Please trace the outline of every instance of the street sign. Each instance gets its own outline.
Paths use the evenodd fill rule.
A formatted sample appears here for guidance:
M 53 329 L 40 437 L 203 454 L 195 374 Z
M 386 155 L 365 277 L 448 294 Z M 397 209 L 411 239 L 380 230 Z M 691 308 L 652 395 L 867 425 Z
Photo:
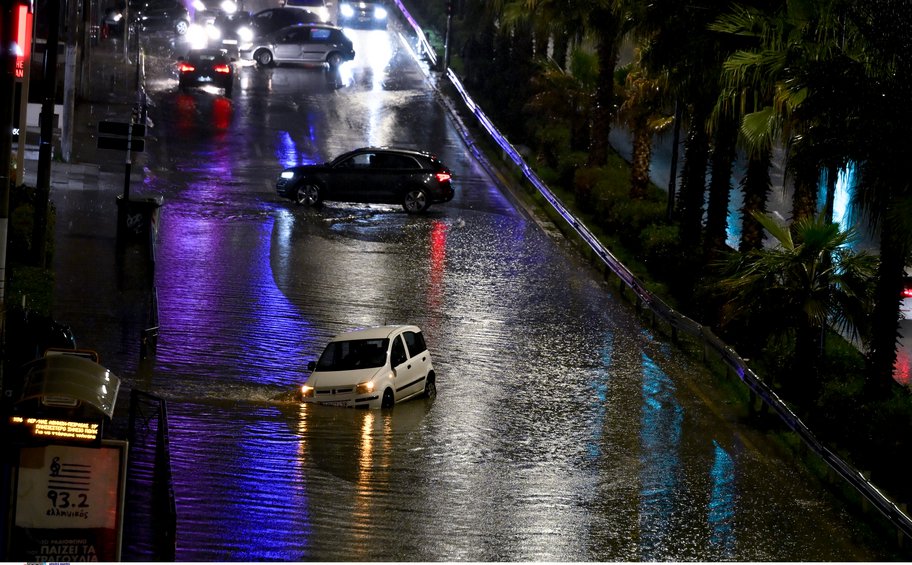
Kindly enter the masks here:
M 128 135 L 128 130 L 131 125 L 125 122 L 103 121 L 98 122 L 98 133 L 101 135 L 122 136 L 126 137 Z M 143 137 L 145 133 L 145 124 L 132 124 L 132 132 L 129 133 L 133 137 Z
M 109 149 L 125 151 L 128 149 L 128 138 L 124 137 L 105 137 L 99 136 L 97 142 L 98 149 Z M 140 138 L 134 138 L 130 141 L 130 145 L 129 149 L 134 152 L 144 152 L 144 139 Z

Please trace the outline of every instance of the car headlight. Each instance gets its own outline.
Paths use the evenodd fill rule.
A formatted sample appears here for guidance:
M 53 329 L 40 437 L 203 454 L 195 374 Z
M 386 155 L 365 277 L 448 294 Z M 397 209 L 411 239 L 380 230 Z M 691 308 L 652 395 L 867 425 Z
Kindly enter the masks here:
M 202 12 L 202 11 L 206 11 L 206 7 L 202 0 L 194 0 L 192 3 L 194 10 Z
M 220 29 L 214 26 L 207 26 L 207 34 L 210 39 L 214 41 L 221 39 L 222 34 Z
M 387 12 L 385 8 L 378 6 L 376 6 L 374 12 L 374 18 L 378 20 L 382 20 L 387 18 Z
M 366 381 L 368 382 L 363 382 L 356 385 L 356 394 L 367 394 L 373 392 L 375 386 L 373 381 Z
M 294 178 L 295 174 L 295 172 L 290 170 L 285 170 L 280 173 L 280 178 L 287 180 Z
M 232 0 L 223 0 L 220 5 L 220 9 L 227 14 L 232 14 L 236 13 L 237 9 L 237 4 Z
M 354 13 L 353 7 L 350 4 L 344 3 L 340 5 L 340 14 L 345 18 L 349 18 L 353 17 Z
M 314 393 L 314 388 L 306 383 L 301 386 L 301 394 L 302 398 L 309 398 L 313 397 Z
M 250 28 L 245 26 L 241 27 L 237 30 L 237 33 L 239 40 L 245 43 L 252 42 L 254 35 L 253 30 Z

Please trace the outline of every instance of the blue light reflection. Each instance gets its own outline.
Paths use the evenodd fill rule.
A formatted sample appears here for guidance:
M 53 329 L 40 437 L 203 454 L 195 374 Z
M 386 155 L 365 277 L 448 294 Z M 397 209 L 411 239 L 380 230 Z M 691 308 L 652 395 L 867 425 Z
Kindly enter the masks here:
M 711 471 L 712 491 L 709 503 L 708 522 L 710 529 L 710 543 L 719 551 L 719 555 L 714 556 L 714 560 L 728 560 L 734 556 L 735 540 L 733 523 L 735 516 L 736 491 L 735 486 L 735 467 L 734 462 L 730 455 L 721 447 L 717 441 L 713 440 L 714 452 L 714 463 Z
M 664 538 L 675 535 L 672 520 L 675 515 L 675 503 L 681 465 L 678 451 L 680 447 L 683 417 L 683 409 L 675 398 L 676 388 L 674 383 L 651 358 L 644 354 L 642 365 L 643 372 L 642 395 L 643 399 L 640 436 L 643 456 L 641 473 L 640 510 L 641 541 L 640 550 L 640 561 L 661 560 L 660 549 L 674 545 Z

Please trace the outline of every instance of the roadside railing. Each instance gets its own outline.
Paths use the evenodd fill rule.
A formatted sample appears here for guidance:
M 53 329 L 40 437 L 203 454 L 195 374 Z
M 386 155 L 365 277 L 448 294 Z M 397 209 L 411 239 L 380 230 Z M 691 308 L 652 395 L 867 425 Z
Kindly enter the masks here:
M 172 477 L 167 410 L 165 400 L 155 395 L 132 388 L 130 398 L 129 423 L 127 437 L 130 447 L 127 484 L 128 518 L 125 530 L 128 561 L 174 561 L 176 550 L 176 529 L 177 525 L 176 506 Z
M 732 347 L 723 342 L 708 328 L 678 312 L 647 290 L 644 284 L 603 245 L 579 219 L 574 216 L 550 190 L 472 99 L 452 69 L 445 69 L 446 76 L 461 98 L 464 105 L 503 153 L 576 234 L 617 278 L 634 293 L 638 309 L 644 306 L 670 326 L 674 340 L 680 331 L 702 344 L 704 356 L 711 351 L 746 384 L 752 394 L 760 398 L 763 403 L 775 412 L 788 428 L 801 438 L 804 444 L 883 515 L 897 529 L 900 544 L 904 543 L 902 537 L 912 538 L 912 519 L 863 475 L 822 444 L 792 410 L 777 396 L 775 392 L 754 373 Z M 413 28 L 420 41 L 426 42 L 424 33 L 399 0 L 395 0 L 405 18 Z M 468 146 L 479 155 L 474 141 L 468 138 L 468 132 L 464 131 Z

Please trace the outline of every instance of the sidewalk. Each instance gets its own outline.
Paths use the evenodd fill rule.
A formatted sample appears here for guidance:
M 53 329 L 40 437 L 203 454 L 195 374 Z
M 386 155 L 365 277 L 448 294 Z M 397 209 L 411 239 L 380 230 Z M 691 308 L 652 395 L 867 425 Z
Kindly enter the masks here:
M 140 255 L 143 250 L 130 246 L 119 254 L 117 248 L 117 196 L 123 194 L 126 174 L 125 152 L 97 149 L 97 123 L 103 120 L 128 122 L 137 97 L 135 87 L 135 63 L 125 60 L 122 48 L 112 41 L 90 48 L 83 69 L 86 86 L 81 97 L 77 91 L 74 115 L 72 149 L 69 162 L 60 161 L 60 143 L 55 143 L 55 156 L 50 166 L 50 197 L 56 211 L 54 249 L 52 269 L 55 274 L 55 299 L 52 315 L 54 319 L 71 326 L 76 337 L 77 347 L 96 351 L 100 357 L 100 363 L 120 377 L 135 370 L 140 354 L 140 337 L 148 316 L 149 281 L 148 261 Z M 34 187 L 37 181 L 38 157 L 37 147 L 27 147 L 24 169 L 24 184 Z M 143 176 L 141 154 L 134 154 L 130 187 L 142 186 Z

